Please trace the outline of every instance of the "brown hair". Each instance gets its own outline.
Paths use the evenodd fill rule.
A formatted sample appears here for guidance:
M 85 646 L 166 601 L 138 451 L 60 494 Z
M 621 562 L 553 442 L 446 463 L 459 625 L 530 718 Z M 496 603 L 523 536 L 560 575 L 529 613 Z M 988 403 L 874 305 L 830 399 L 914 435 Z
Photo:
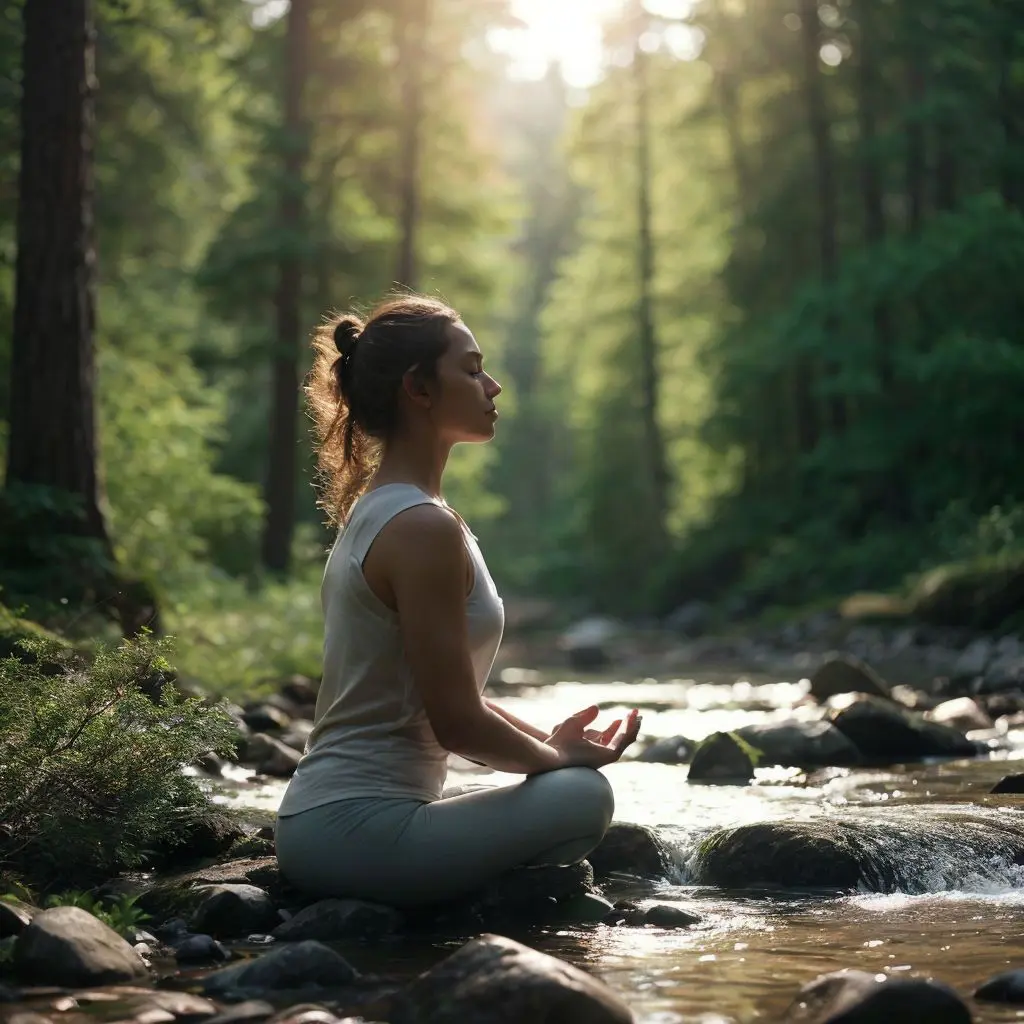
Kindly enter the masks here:
M 434 379 L 437 362 L 449 346 L 448 327 L 461 321 L 459 314 L 444 303 L 428 297 L 404 294 L 386 299 L 373 310 L 365 321 L 353 313 L 333 316 L 317 329 L 313 342 L 315 357 L 305 388 L 314 425 L 320 482 L 320 504 L 334 522 L 345 522 L 352 505 L 365 488 L 380 459 L 384 445 L 398 425 L 398 391 L 405 373 L 413 369 L 425 379 Z

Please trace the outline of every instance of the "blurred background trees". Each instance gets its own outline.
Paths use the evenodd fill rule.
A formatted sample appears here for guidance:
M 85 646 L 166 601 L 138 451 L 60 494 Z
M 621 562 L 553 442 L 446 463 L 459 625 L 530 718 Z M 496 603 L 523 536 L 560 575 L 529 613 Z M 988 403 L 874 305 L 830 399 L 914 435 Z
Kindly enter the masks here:
M 697 596 L 736 613 L 799 606 L 862 589 L 887 589 L 944 560 L 1014 556 L 1024 547 L 1024 11 L 1019 0 L 834 0 L 626 0 L 581 6 L 559 46 L 541 47 L 527 4 L 511 0 L 97 0 L 95 129 L 96 363 L 101 507 L 122 577 L 142 580 L 158 597 L 187 669 L 243 679 L 299 668 L 314 672 L 319 648 L 315 585 L 328 536 L 316 507 L 299 385 L 308 360 L 307 336 L 325 310 L 369 303 L 396 284 L 442 295 L 460 308 L 506 387 L 495 444 L 457 452 L 447 496 L 474 525 L 505 593 L 558 596 L 572 609 L 652 616 Z M 22 89 L 29 89 L 23 15 L 49 0 L 16 0 L 0 17 L 0 453 L 30 393 L 57 396 L 63 364 L 19 364 L 15 307 Z M 585 81 L 529 54 L 571 57 L 595 8 L 603 11 L 603 50 Z M 51 473 L 44 496 L 6 489 L 7 507 L 28 523 L 42 498 L 59 508 L 69 484 Z M 3 561 L 0 601 L 34 600 L 34 579 Z M 12 433 L 8 484 L 23 479 Z M 39 424 L 62 421 L 32 399 Z M 24 146 L 40 127 L 28 105 Z

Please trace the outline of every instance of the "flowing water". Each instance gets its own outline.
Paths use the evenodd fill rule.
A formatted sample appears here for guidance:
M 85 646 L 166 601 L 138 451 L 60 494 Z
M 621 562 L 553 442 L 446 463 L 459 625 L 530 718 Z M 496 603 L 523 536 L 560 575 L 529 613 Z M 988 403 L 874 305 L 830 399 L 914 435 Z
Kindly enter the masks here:
M 595 972 L 618 991 L 646 1024 L 770 1021 L 777 1018 L 802 984 L 824 972 L 848 967 L 895 975 L 931 976 L 954 986 L 965 997 L 993 973 L 1024 965 L 1024 869 L 939 843 L 902 848 L 896 837 L 883 855 L 901 863 L 907 892 L 843 895 L 722 890 L 694 884 L 687 864 L 696 842 L 714 828 L 758 821 L 851 814 L 897 824 L 955 810 L 995 816 L 1024 815 L 1023 798 L 987 796 L 989 788 L 1004 775 L 1024 768 L 1024 731 L 990 736 L 993 751 L 988 758 L 881 770 L 829 769 L 807 776 L 790 769 L 761 770 L 752 786 L 688 786 L 686 767 L 623 761 L 604 770 L 616 790 L 616 819 L 658 826 L 677 852 L 675 877 L 642 887 L 625 883 L 610 894 L 679 905 L 700 915 L 703 923 L 689 930 L 597 926 L 537 930 L 513 936 Z M 606 721 L 618 710 L 640 705 L 646 739 L 682 734 L 696 741 L 709 733 L 746 724 L 818 714 L 805 700 L 806 684 L 749 680 L 549 683 L 529 672 L 500 687 L 496 696 L 511 712 L 544 727 L 591 703 L 601 704 Z M 432 947 L 399 943 L 372 951 L 364 947 L 344 951 L 358 967 L 401 974 L 422 969 L 460 945 L 461 939 Z M 273 811 L 283 792 L 283 783 L 242 785 L 221 799 Z M 514 778 L 455 765 L 449 783 L 504 784 Z M 989 1023 L 1024 1019 L 1024 1011 L 972 1003 L 976 1021 Z

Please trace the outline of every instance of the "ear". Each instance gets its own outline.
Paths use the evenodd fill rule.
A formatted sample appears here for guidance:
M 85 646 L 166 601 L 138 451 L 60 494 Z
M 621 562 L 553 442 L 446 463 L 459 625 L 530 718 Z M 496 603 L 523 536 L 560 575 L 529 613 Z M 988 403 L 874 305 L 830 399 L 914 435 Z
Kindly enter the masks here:
M 401 386 L 403 392 L 410 401 L 423 408 L 430 408 L 432 404 L 432 394 L 427 381 L 417 372 L 415 367 L 403 373 Z

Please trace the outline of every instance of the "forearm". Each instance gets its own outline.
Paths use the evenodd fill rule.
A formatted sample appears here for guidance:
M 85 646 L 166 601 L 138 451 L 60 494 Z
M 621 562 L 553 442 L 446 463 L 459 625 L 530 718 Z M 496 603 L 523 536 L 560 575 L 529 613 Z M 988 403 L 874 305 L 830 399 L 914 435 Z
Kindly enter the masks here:
M 514 715 L 494 702 L 485 698 L 484 703 L 488 708 L 500 716 L 507 722 L 534 739 L 544 742 L 548 737 L 550 733 L 533 726 Z
M 481 763 L 499 771 L 517 774 L 537 774 L 563 767 L 562 758 L 558 751 L 517 727 L 485 701 L 471 721 L 466 723 L 453 735 L 445 738 L 444 745 L 452 752 Z

